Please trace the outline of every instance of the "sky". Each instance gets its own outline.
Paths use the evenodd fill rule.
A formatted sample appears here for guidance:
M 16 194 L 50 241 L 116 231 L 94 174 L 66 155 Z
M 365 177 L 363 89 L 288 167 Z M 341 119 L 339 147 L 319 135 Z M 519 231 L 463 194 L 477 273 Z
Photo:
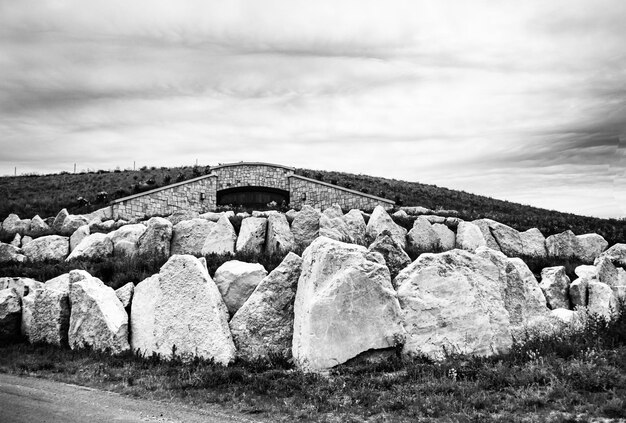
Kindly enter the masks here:
M 123 168 L 150 166 L 208 165 L 241 161 L 263 161 L 304 168 L 352 172 L 431 184 L 555 210 L 600 217 L 626 217 L 626 1 L 622 0 L 457 0 L 400 1 L 336 0 L 165 1 L 159 0 L 0 0 L 0 175 L 70 171 Z

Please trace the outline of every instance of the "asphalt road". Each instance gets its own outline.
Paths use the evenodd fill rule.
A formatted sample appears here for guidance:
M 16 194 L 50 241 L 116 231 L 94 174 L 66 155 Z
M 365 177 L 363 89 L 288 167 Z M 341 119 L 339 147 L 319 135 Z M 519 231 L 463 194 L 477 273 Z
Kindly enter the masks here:
M 199 422 L 232 423 L 246 423 L 259 421 L 248 417 L 229 413 L 217 406 L 208 406 L 205 410 L 176 404 L 130 398 L 119 394 L 42 379 L 0 374 L 0 423 L 58 423 L 142 422 L 193 423 Z

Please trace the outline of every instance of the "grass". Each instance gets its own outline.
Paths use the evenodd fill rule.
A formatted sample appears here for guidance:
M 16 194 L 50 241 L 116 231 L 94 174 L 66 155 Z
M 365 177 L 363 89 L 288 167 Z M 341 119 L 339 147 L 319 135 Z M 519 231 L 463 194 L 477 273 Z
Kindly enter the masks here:
M 283 360 L 248 362 L 239 361 L 229 367 L 223 367 L 206 360 L 182 361 L 175 356 L 165 360 L 156 356 L 142 357 L 131 353 L 115 356 L 88 350 L 75 351 L 43 345 L 15 344 L 0 346 L 0 371 L 15 374 L 42 377 L 104 389 L 142 398 L 178 401 L 200 406 L 206 403 L 220 404 L 244 413 L 257 414 L 275 421 L 374 422 L 392 421 L 517 422 L 529 421 L 580 422 L 599 417 L 626 418 L 626 312 L 622 311 L 612 322 L 597 316 L 587 316 L 582 325 L 553 331 L 530 331 L 517 340 L 509 353 L 487 358 L 451 355 L 440 363 L 421 357 L 411 359 L 393 356 L 374 363 L 356 359 L 334 369 L 326 376 L 302 373 Z

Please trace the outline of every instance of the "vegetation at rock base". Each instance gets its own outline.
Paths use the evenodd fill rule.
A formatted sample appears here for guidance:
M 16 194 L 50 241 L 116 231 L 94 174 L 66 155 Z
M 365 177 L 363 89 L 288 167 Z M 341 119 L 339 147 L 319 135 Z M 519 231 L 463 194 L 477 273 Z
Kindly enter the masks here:
M 296 169 L 297 174 L 355 190 L 391 199 L 402 205 L 415 205 L 437 210 L 457 210 L 460 218 L 467 220 L 490 218 L 519 230 L 538 228 L 546 237 L 570 229 L 577 234 L 596 232 L 601 235 L 611 244 L 626 241 L 626 219 L 602 219 L 552 211 L 431 185 L 385 178 L 337 172 Z M 38 213 L 42 218 L 53 216 L 64 207 L 74 214 L 87 213 L 102 207 L 112 200 L 136 193 L 182 181 L 209 173 L 210 167 L 187 166 L 167 168 L 145 167 L 135 171 L 127 170 L 84 172 L 76 174 L 65 173 L 46 175 L 34 175 L 0 178 L 0 221 L 10 213 L 15 213 L 24 218 L 31 218 Z
M 444 361 L 434 362 L 425 357 L 403 358 L 393 355 L 374 363 L 356 359 L 334 369 L 327 375 L 306 374 L 294 369 L 290 363 L 280 359 L 252 362 L 238 362 L 227 368 L 204 360 L 182 361 L 175 355 L 165 360 L 156 356 L 146 357 L 129 353 L 117 356 L 86 350 L 75 351 L 43 345 L 15 344 L 0 346 L 0 372 L 42 377 L 104 389 L 138 397 L 197 404 L 215 403 L 273 421 L 376 422 L 446 421 L 463 422 L 520 422 L 525 421 L 586 422 L 598 417 L 626 419 L 626 307 L 621 311 L 612 322 L 597 316 L 587 316 L 579 326 L 549 331 L 528 331 L 517 340 L 509 353 L 486 358 L 449 354 Z

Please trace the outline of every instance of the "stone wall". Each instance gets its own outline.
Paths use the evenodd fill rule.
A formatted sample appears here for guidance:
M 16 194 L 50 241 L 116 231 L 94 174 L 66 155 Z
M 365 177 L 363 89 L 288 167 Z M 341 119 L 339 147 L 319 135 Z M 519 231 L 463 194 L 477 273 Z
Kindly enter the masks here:
M 180 210 L 187 210 L 202 213 L 216 209 L 216 190 L 217 178 L 213 175 L 207 175 L 154 190 L 127 197 L 114 201 L 111 206 L 114 219 L 121 219 L 141 218 L 147 216 L 168 215 Z
M 281 189 L 287 191 L 289 190 L 289 181 L 288 176 L 294 173 L 292 168 L 262 163 L 243 163 L 218 166 L 211 169 L 211 174 L 217 176 L 217 190 L 232 188 L 251 186 L 257 186 Z
M 292 175 L 289 177 L 290 185 L 290 195 L 291 205 L 296 208 L 300 208 L 304 205 L 310 205 L 316 208 L 324 209 L 338 203 L 345 210 L 353 209 L 370 210 L 380 205 L 387 209 L 392 208 L 395 203 L 391 200 L 384 199 L 315 180 L 297 175 Z

